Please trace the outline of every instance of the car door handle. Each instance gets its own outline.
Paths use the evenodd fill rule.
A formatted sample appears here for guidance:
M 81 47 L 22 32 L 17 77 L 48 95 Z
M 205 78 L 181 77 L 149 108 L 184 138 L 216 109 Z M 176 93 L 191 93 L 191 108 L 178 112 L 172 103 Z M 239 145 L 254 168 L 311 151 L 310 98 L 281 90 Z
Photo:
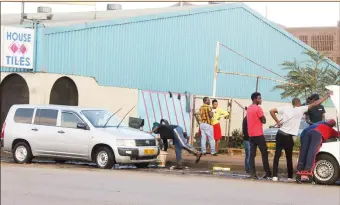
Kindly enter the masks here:
M 62 130 L 59 130 L 61 131 L 58 131 L 58 133 L 63 133 L 61 134 L 66 133 Z
M 34 131 L 38 131 L 38 129 L 37 128 L 33 128 L 30 130 Z

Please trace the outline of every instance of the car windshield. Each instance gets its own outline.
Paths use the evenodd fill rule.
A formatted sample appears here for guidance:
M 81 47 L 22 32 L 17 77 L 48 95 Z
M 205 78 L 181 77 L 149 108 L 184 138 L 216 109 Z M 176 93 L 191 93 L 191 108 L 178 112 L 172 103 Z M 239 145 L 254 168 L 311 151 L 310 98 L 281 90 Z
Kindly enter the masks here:
M 104 126 L 109 118 L 111 118 L 110 119 L 105 127 L 117 127 L 121 120 L 122 119 L 120 119 L 114 115 L 113 117 L 112 115 L 113 113 L 109 111 L 105 110 L 82 110 L 82 114 L 89 120 L 94 127 L 104 127 Z M 120 126 L 121 127 L 125 126 L 124 123 L 121 123 Z

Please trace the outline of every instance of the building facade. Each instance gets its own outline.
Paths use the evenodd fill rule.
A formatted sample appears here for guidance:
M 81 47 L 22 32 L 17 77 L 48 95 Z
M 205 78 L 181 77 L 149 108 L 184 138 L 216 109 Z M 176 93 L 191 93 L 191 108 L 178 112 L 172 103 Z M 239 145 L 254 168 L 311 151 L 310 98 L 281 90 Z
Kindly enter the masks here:
M 193 106 L 193 95 L 212 96 L 216 45 L 217 41 L 272 71 L 270 72 L 231 51 L 220 46 L 219 68 L 224 71 L 261 76 L 280 80 L 285 73 L 279 65 L 284 61 L 296 59 L 302 61 L 305 56 L 301 53 L 312 48 L 241 3 L 234 4 L 222 4 L 203 6 L 166 8 L 166 12 L 153 11 L 148 15 L 140 11 L 136 17 L 131 12 L 125 15 L 123 10 L 113 14 L 116 18 L 96 20 L 80 20 L 63 24 L 62 22 L 41 22 L 36 31 L 35 61 L 33 70 L 1 67 L 2 105 L 1 112 L 4 117 L 10 106 L 17 103 L 46 104 L 65 104 L 106 108 L 114 111 L 121 107 L 127 110 L 138 103 L 137 110 L 131 114 L 146 119 L 145 130 L 149 130 L 152 123 L 165 116 L 185 128 L 187 132 L 191 132 L 191 119 L 193 115 L 187 105 Z M 217 75 L 217 96 L 235 99 L 243 106 L 250 104 L 250 94 L 255 91 L 256 79 L 235 75 Z M 258 87 L 265 101 L 264 109 L 267 114 L 270 108 L 289 103 L 289 99 L 280 99 L 280 91 L 272 91 L 277 82 L 268 80 L 261 80 Z M 232 128 L 240 128 L 243 108 L 234 106 L 232 112 L 233 121 Z M 328 62 L 335 69 L 339 69 L 335 63 Z M 184 93 L 190 93 L 190 97 L 186 98 Z
M 337 26 L 331 27 L 316 27 L 294 28 L 284 28 L 305 43 L 312 47 L 316 50 L 327 55 L 328 58 L 333 61 L 340 65 L 340 21 L 339 21 Z

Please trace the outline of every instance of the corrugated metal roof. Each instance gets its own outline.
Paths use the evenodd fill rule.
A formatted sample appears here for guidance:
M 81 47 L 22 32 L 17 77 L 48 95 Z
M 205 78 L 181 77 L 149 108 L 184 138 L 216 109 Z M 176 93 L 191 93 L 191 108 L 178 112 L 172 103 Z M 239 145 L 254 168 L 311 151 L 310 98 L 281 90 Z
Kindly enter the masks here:
M 167 13 L 171 12 L 186 11 L 191 9 L 196 8 L 202 7 L 202 5 L 190 5 L 186 3 L 183 7 L 180 7 L 176 4 L 170 7 L 159 8 L 143 9 L 118 10 L 114 11 L 100 11 L 78 12 L 59 12 L 53 13 L 53 17 L 52 20 L 44 20 L 40 22 L 46 27 L 62 26 L 83 23 L 87 23 L 106 20 L 115 19 L 135 17 L 139 16 L 143 16 L 153 14 Z M 21 14 L 1 14 L 1 25 L 15 25 L 20 24 Z M 29 22 L 27 21 L 24 23 L 29 24 Z M 209 4 L 204 6 L 210 6 Z M 27 15 L 32 15 L 31 13 Z

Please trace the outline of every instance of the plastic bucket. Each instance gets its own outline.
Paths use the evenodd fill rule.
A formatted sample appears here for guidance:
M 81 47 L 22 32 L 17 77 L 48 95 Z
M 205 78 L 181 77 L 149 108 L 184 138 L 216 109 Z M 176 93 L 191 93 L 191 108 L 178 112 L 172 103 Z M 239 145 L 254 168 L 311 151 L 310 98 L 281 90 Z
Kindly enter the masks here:
M 160 152 L 160 153 L 157 159 L 158 163 L 158 167 L 164 168 L 165 166 L 166 168 L 166 164 L 167 152 L 161 151 Z

